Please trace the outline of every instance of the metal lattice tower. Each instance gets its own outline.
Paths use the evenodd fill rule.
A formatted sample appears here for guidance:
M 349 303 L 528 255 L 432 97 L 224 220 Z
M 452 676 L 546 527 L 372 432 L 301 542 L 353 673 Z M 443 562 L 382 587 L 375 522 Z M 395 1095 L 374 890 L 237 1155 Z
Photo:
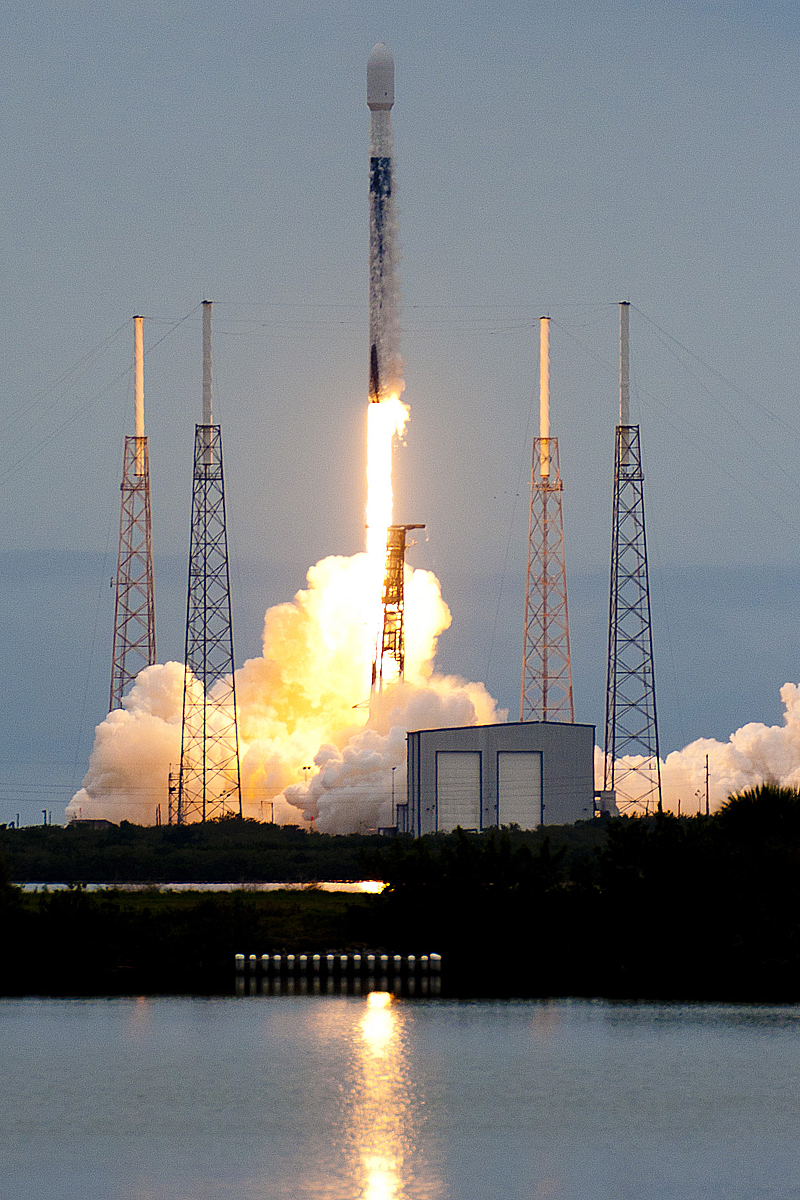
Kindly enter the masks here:
M 520 712 L 520 721 L 574 721 L 562 508 L 562 486 L 557 438 L 549 438 L 549 318 L 540 319 L 540 437 L 533 440 L 528 551 Z
M 221 428 L 211 421 L 211 302 L 203 302 L 203 424 L 196 426 L 193 481 L 193 497 L 187 611 L 181 756 L 176 815 L 177 824 L 207 820 L 230 813 L 242 815 L 240 768 L 236 706 L 232 620 L 227 541 Z
M 425 528 L 424 524 L 391 525 L 387 531 L 387 545 L 383 595 L 383 625 L 373 662 L 372 685 L 382 689 L 384 678 L 384 662 L 389 657 L 396 665 L 396 677 L 400 679 L 404 677 L 405 646 L 404 641 L 404 571 L 407 542 L 406 534 L 410 530 Z
M 109 711 L 121 707 L 122 696 L 141 670 L 156 662 L 156 645 L 148 442 L 144 434 L 143 352 L 142 317 L 134 316 L 134 356 L 135 436 L 126 436 L 123 463 L 119 549 L 117 568 L 111 681 Z
M 645 813 L 662 810 L 661 782 L 644 506 L 644 483 L 638 427 L 629 423 L 629 303 L 620 303 L 620 421 L 616 434 L 612 528 L 605 746 L 605 790 L 615 791 L 620 810 L 642 808 Z

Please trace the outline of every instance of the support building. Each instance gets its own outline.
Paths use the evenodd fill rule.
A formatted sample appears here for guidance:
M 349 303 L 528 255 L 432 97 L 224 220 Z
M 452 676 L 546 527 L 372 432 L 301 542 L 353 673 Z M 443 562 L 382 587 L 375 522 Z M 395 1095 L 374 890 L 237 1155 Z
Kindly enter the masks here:
M 397 805 L 398 831 L 417 835 L 451 831 L 458 827 L 477 831 L 514 824 L 526 830 L 543 825 L 563 825 L 594 817 L 594 725 L 548 722 L 521 722 L 515 723 L 415 731 L 407 734 L 407 803 Z

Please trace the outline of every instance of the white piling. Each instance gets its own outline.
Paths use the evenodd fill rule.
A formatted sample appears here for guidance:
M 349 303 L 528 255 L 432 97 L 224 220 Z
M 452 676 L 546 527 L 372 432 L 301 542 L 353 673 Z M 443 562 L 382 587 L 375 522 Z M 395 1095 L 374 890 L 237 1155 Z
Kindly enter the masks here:
M 213 422 L 212 381 L 212 301 L 202 301 L 202 346 L 203 350 L 202 365 L 202 423 L 205 428 L 205 449 L 203 459 L 204 465 L 213 466 L 212 434 L 211 429 Z
M 135 475 L 141 477 L 144 473 L 144 443 L 145 434 L 144 411 L 143 346 L 143 317 L 134 315 L 134 385 L 136 449 L 135 458 Z
M 543 479 L 548 479 L 550 470 L 550 455 L 549 440 L 550 436 L 549 391 L 550 368 L 549 345 L 549 317 L 540 317 L 540 473 Z

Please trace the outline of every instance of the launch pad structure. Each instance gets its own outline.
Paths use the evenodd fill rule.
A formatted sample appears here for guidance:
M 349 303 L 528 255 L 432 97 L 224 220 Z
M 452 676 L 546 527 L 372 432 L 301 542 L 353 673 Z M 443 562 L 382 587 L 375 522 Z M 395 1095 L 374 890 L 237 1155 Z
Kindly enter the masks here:
M 143 340 L 143 317 L 134 315 L 134 383 L 135 435 L 125 437 L 121 494 L 120 532 L 117 568 L 109 712 L 120 707 L 123 695 L 142 669 L 156 662 L 155 614 L 148 440 L 144 433 Z
M 184 824 L 230 814 L 242 816 L 241 784 L 234 670 L 233 632 L 227 539 L 221 426 L 213 424 L 211 365 L 211 302 L 203 301 L 203 424 L 196 425 L 185 653 L 185 667 L 180 768 L 176 796 L 173 784 L 170 788 L 170 823 Z
M 390 658 L 396 665 L 398 679 L 404 678 L 405 653 L 404 622 L 404 570 L 408 531 L 425 528 L 425 524 L 398 524 L 388 527 L 385 573 L 382 598 L 383 612 L 382 631 L 377 644 L 372 673 L 372 686 L 381 690 L 384 682 L 384 662 Z
M 620 306 L 620 422 L 616 430 L 611 555 L 605 742 L 605 791 L 615 791 L 620 811 L 643 806 L 645 814 L 662 810 L 661 779 L 656 704 L 654 664 L 644 506 L 644 479 L 638 426 L 629 424 L 629 304 L 623 301 Z
M 574 723 L 574 716 L 564 543 L 562 500 L 563 487 L 560 472 L 558 440 L 549 436 L 549 317 L 540 318 L 540 436 L 533 440 L 521 694 L 520 721 L 560 721 Z

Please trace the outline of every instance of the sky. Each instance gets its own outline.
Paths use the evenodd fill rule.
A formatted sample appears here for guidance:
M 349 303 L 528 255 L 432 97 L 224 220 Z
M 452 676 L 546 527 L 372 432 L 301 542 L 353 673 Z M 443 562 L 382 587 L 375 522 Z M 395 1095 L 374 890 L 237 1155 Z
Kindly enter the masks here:
M 618 300 L 631 301 L 631 420 L 641 425 L 661 747 L 664 754 L 702 735 L 723 740 L 747 721 L 781 724 L 780 685 L 800 680 L 800 541 L 798 441 L 797 154 L 799 9 L 792 3 L 548 3 L 289 2 L 217 4 L 42 2 L 7 17 L 3 55 L 0 184 L 3 247 L 0 523 L 0 820 L 40 821 L 45 808 L 57 822 L 86 769 L 94 728 L 107 713 L 123 437 L 133 431 L 132 315 L 145 315 L 145 401 L 151 460 L 159 660 L 182 660 L 194 429 L 201 417 L 200 301 L 214 300 L 215 417 L 223 428 L 237 664 L 258 653 L 265 608 L 293 596 L 318 558 L 363 549 L 368 250 L 366 60 L 375 41 L 386 40 L 396 58 L 395 165 L 402 262 L 405 399 L 412 407 L 405 445 L 395 455 L 396 519 L 427 524 L 408 561 L 437 573 L 454 622 L 439 644 L 438 669 L 483 682 L 513 718 L 518 714 L 531 442 L 538 410 L 538 316 L 551 316 L 552 432 L 560 441 L 576 719 L 603 727 L 614 431 L 618 408 Z

